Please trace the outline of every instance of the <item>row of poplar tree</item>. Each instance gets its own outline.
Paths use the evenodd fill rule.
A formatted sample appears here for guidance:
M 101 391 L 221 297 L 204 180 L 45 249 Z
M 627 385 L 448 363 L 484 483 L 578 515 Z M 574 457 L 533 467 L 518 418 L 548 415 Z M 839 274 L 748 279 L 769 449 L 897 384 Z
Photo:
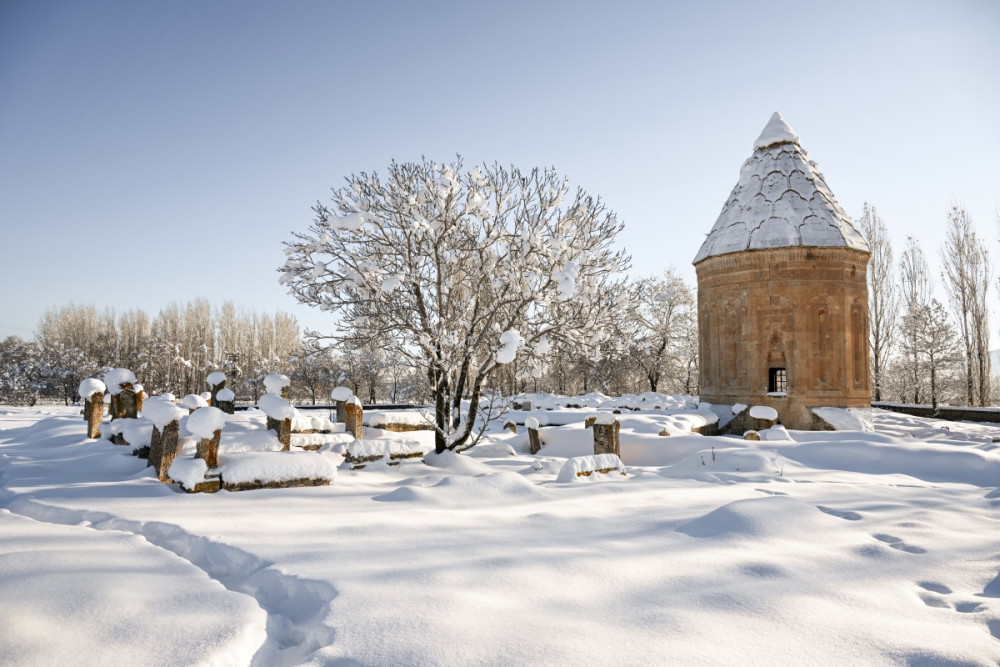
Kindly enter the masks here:
M 942 402 L 959 405 L 986 406 L 992 404 L 989 293 L 1000 286 L 994 284 L 989 251 L 986 242 L 978 236 L 966 209 L 955 205 L 948 211 L 945 242 L 940 251 L 940 281 L 946 296 L 944 304 L 936 298 L 937 288 L 925 254 L 917 240 L 910 236 L 898 258 L 890 240 L 887 227 L 874 206 L 866 204 L 858 225 L 872 252 L 868 274 L 871 366 L 873 400 L 936 405 Z

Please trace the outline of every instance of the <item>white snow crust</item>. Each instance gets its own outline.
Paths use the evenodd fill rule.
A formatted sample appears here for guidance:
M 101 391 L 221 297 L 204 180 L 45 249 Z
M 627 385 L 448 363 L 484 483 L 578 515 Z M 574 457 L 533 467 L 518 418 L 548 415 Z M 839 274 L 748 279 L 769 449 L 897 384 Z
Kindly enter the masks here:
M 602 412 L 597 414 L 595 420 L 594 424 L 605 425 L 613 425 L 616 421 L 617 418 L 616 415 L 610 412 Z
M 227 402 L 231 402 L 235 400 L 235 394 L 230 388 L 224 388 L 217 392 L 217 400 Z
M 832 193 L 815 164 L 798 142 L 798 138 L 776 113 L 756 143 L 754 152 L 742 166 L 739 180 L 726 201 L 718 218 L 693 261 L 697 264 L 708 257 L 746 250 L 797 246 L 818 247 L 845 247 L 868 252 L 868 246 Z
M 107 389 L 105 383 L 95 378 L 88 378 L 81 382 L 78 389 L 78 393 L 80 397 L 89 400 L 94 393 L 104 393 Z
M 209 439 L 213 437 L 215 432 L 224 428 L 227 418 L 226 413 L 215 407 L 210 407 L 206 406 L 197 409 L 190 414 L 186 422 L 186 427 L 189 432 L 198 438 Z
M 529 429 L 533 429 L 537 430 L 540 424 L 538 419 L 534 417 L 529 417 L 524 420 L 525 427 Z

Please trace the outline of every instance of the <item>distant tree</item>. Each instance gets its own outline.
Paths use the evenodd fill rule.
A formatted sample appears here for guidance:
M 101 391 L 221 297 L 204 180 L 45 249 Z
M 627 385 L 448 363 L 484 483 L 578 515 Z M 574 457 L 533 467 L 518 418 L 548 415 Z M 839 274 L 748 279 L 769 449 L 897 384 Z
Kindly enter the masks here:
M 874 400 L 881 401 L 887 363 L 892 353 L 896 341 L 898 297 L 894 277 L 895 269 L 892 249 L 887 227 L 875 208 L 866 202 L 859 225 L 871 252 L 868 269 L 869 338 L 870 342 L 871 370 Z
M 307 393 L 313 406 L 317 403 L 317 396 L 327 395 L 332 387 L 334 376 L 334 370 L 333 363 L 328 350 L 313 350 L 304 347 L 291 356 L 291 369 L 290 377 L 293 389 L 296 393 L 301 392 Z
M 34 405 L 44 384 L 41 375 L 41 365 L 39 349 L 36 344 L 24 341 L 14 335 L 0 341 L 0 404 L 17 405 Z
M 921 319 L 931 300 L 931 290 L 928 265 L 925 256 L 916 239 L 908 236 L 907 246 L 900 260 L 900 298 L 903 315 L 901 323 L 900 340 L 902 347 L 902 358 L 899 369 L 905 376 L 905 380 L 897 384 L 909 392 L 903 400 L 918 404 L 923 402 L 923 390 L 926 385 L 924 361 L 920 353 Z
M 968 405 L 985 405 L 990 399 L 990 373 L 987 293 L 991 278 L 988 252 L 983 242 L 977 236 L 967 212 L 962 208 L 956 206 L 949 210 L 945 244 L 942 250 L 943 277 L 951 306 L 958 323 L 958 330 L 964 349 L 964 376 L 966 388 L 966 401 Z
M 680 362 L 687 334 L 694 324 L 694 297 L 691 289 L 673 269 L 668 269 L 662 277 L 640 279 L 635 285 L 637 306 L 632 312 L 632 318 L 635 323 L 634 343 L 631 348 L 631 356 L 644 373 L 651 392 L 661 391 L 660 382 L 664 374 L 673 375 L 687 364 Z
M 915 342 L 917 346 L 911 353 L 923 358 L 929 379 L 930 400 L 933 408 L 937 408 L 941 392 L 942 376 L 962 360 L 961 348 L 955 329 L 949 320 L 947 310 L 936 300 L 932 300 L 929 306 L 907 314 L 906 326 L 917 332 Z
M 317 202 L 313 224 L 287 244 L 283 280 L 300 302 L 340 314 L 341 330 L 329 337 L 348 347 L 374 345 L 423 369 L 435 404 L 436 451 L 464 448 L 473 430 L 484 387 L 498 367 L 518 359 L 526 366 L 548 353 L 555 340 L 569 341 L 577 348 L 597 347 L 606 340 L 604 331 L 621 313 L 614 300 L 625 291 L 617 274 L 628 268 L 628 256 L 611 248 L 621 225 L 599 200 L 578 189 L 570 198 L 566 181 L 551 170 L 524 172 L 493 165 L 463 173 L 460 159 L 453 164 L 391 163 L 385 178 L 364 172 L 347 178 L 347 186 L 334 190 L 330 206 Z M 463 397 L 468 396 L 468 413 L 462 414 Z

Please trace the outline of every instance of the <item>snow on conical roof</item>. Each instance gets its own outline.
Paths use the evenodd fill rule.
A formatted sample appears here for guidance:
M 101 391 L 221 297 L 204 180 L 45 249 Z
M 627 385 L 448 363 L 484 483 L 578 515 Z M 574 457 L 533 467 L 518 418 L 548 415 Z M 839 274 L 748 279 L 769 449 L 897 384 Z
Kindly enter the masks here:
M 724 205 L 716 222 L 694 260 L 695 264 L 709 257 L 747 250 L 783 247 L 845 247 L 868 251 L 868 246 L 830 190 L 816 164 L 799 144 L 799 137 L 776 111 L 754 143 L 754 152 L 743 164 L 738 182 Z

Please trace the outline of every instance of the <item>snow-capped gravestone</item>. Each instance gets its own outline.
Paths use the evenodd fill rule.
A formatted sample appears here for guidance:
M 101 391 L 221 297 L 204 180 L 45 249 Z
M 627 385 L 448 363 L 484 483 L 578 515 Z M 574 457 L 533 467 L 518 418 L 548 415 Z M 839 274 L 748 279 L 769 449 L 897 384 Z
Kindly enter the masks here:
M 78 390 L 79 395 L 84 399 L 84 418 L 88 425 L 88 438 L 95 439 L 101 437 L 100 425 L 103 420 L 104 408 L 104 395 L 107 387 L 103 382 L 94 378 L 89 378 L 82 381 Z
M 153 424 L 153 429 L 150 444 L 148 463 L 153 466 L 159 480 L 165 482 L 171 481 L 168 475 L 168 471 L 176 455 L 177 451 L 180 419 L 189 413 L 182 408 L 175 405 L 168 398 L 161 396 L 149 398 L 145 403 L 143 416 Z
M 592 456 L 573 457 L 567 460 L 558 473 L 556 482 L 571 482 L 583 478 L 588 478 L 596 474 L 613 474 L 626 477 L 627 473 L 624 465 L 618 455 L 606 453 Z
M 345 403 L 345 420 L 346 430 L 354 435 L 355 438 L 359 440 L 363 438 L 363 409 L 359 399 L 355 396 Z
M 528 432 L 529 442 L 529 449 L 531 454 L 537 454 L 541 448 L 541 444 L 538 431 L 539 427 L 539 420 L 533 417 L 529 417 L 525 419 L 525 426 Z
M 112 420 L 124 418 L 136 419 L 137 413 L 137 405 L 135 389 L 136 377 L 129 369 L 119 368 L 108 371 L 105 376 L 104 382 L 110 395 L 110 415 Z
M 217 402 L 217 396 L 220 390 L 224 389 L 227 379 L 223 372 L 215 371 L 207 375 L 206 382 L 210 389 L 209 405 L 212 407 L 218 407 Z
M 617 457 L 620 456 L 620 424 L 613 413 L 602 412 L 596 416 L 595 420 L 591 428 L 593 429 L 594 455 L 612 454 Z
M 224 412 L 230 415 L 235 414 L 235 395 L 233 391 L 227 388 L 221 388 L 216 395 L 216 406 Z
M 273 393 L 267 393 L 259 398 L 258 406 L 265 414 L 267 418 L 267 428 L 275 432 L 282 445 L 282 451 L 289 451 L 291 439 L 291 424 L 296 412 L 294 407 L 280 395 Z
M 190 414 L 186 423 L 188 431 L 199 439 L 196 457 L 205 461 L 206 465 L 210 470 L 218 466 L 218 451 L 221 432 L 227 419 L 227 415 L 217 408 L 206 406 L 198 409 Z
M 331 395 L 331 400 L 333 401 L 335 409 L 335 419 L 336 423 L 346 423 L 346 404 L 350 399 L 354 397 L 352 390 L 346 387 L 340 386 L 332 390 Z

